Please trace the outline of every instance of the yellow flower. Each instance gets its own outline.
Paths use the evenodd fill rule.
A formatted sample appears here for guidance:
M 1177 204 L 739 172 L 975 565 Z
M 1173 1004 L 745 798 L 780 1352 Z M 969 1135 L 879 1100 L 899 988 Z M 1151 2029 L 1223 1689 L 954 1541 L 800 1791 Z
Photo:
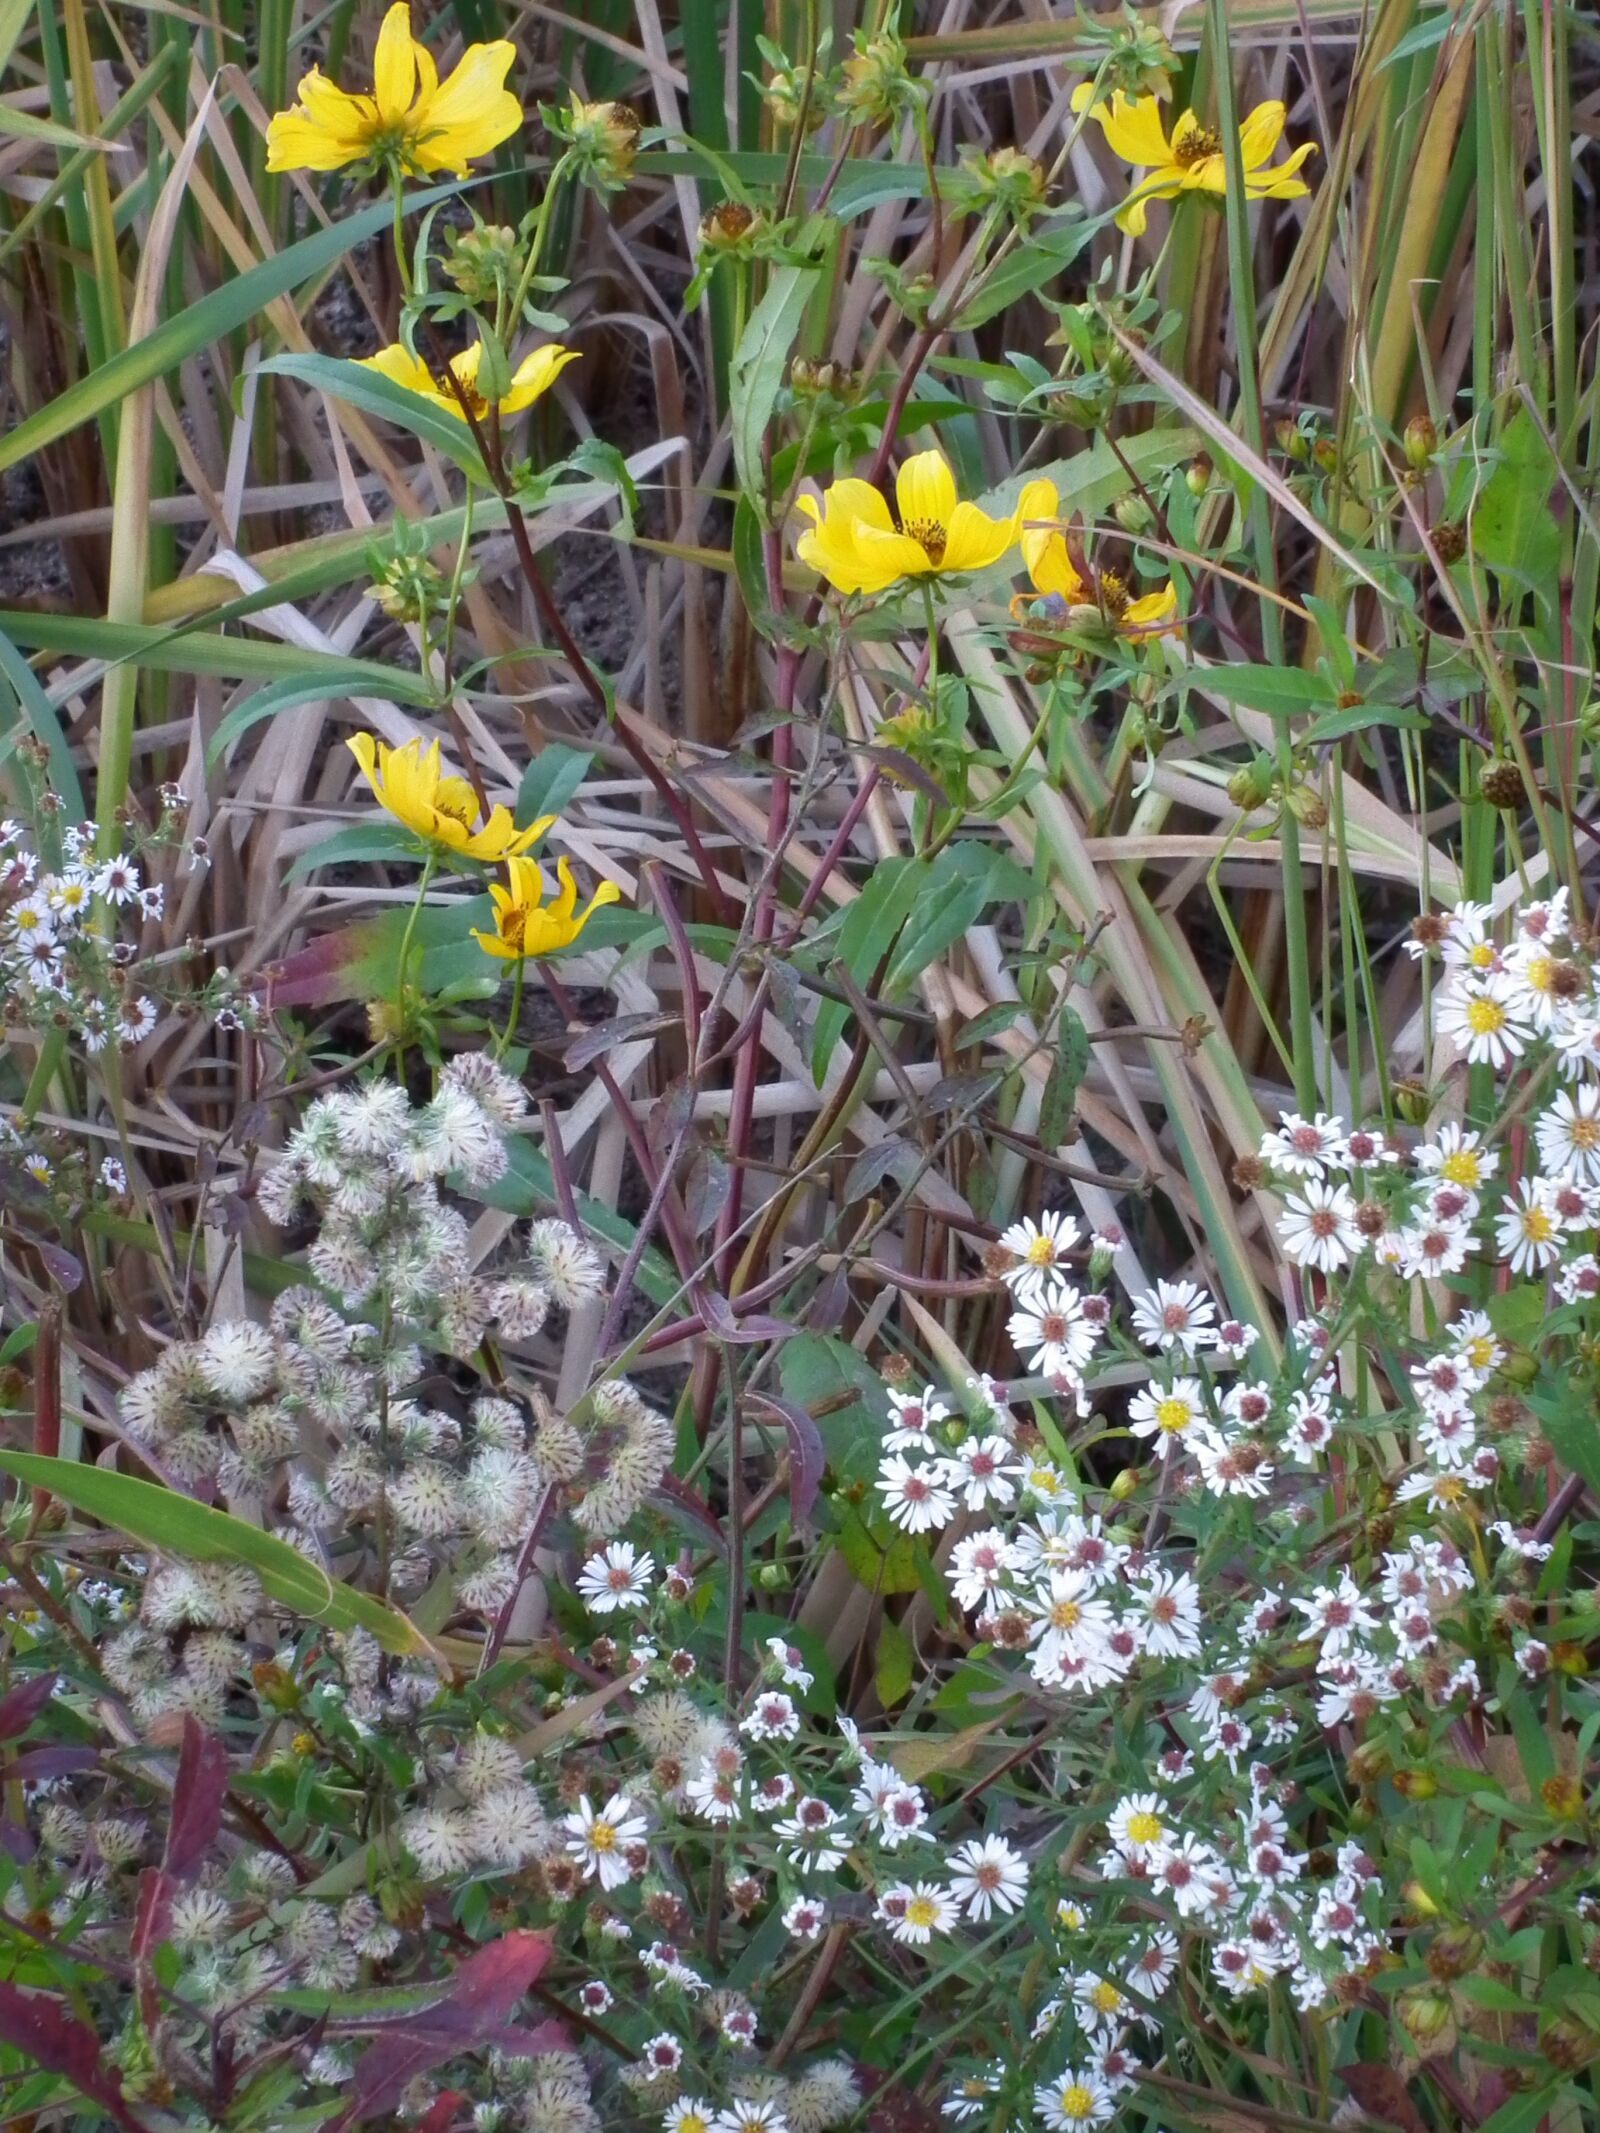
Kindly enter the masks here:
M 971 573 L 996 564 L 1015 543 L 1021 518 L 1020 506 L 1005 520 L 992 519 L 974 503 L 958 501 L 953 474 L 941 451 L 931 449 L 907 460 L 897 472 L 895 513 L 875 486 L 854 477 L 835 481 L 825 493 L 822 510 L 810 496 L 798 497 L 798 507 L 814 522 L 795 544 L 798 558 L 822 574 L 835 589 L 845 593 L 879 593 L 900 580 L 938 573 Z
M 1085 83 L 1073 92 L 1073 109 L 1079 113 L 1089 106 L 1113 151 L 1127 163 L 1152 171 L 1131 193 L 1116 217 L 1117 225 L 1134 236 L 1144 233 L 1148 200 L 1171 199 L 1193 189 L 1222 195 L 1226 188 L 1226 165 L 1219 136 L 1187 110 L 1176 119 L 1169 140 L 1163 128 L 1160 101 L 1154 96 L 1131 99 L 1118 90 L 1110 99 L 1092 103 L 1094 85 Z M 1238 128 L 1247 198 L 1288 198 L 1303 195 L 1310 189 L 1295 174 L 1316 148 L 1314 142 L 1301 145 L 1280 165 L 1265 167 L 1283 135 L 1286 119 L 1285 104 L 1276 100 L 1259 104 Z
M 1020 502 L 1024 522 L 1020 538 L 1023 560 L 1037 594 L 1061 599 L 1067 606 L 1095 608 L 1118 633 L 1129 637 L 1159 634 L 1176 626 L 1178 603 L 1175 589 L 1170 579 L 1159 591 L 1131 600 L 1123 580 L 1113 572 L 1092 572 L 1088 581 L 1079 573 L 1064 535 L 1058 528 L 1030 522 L 1058 519 L 1059 497 L 1053 482 L 1043 479 L 1027 484 Z
M 544 880 L 538 864 L 530 859 L 512 856 L 506 861 L 510 888 L 494 883 L 490 888 L 497 930 L 492 934 L 474 929 L 474 936 L 488 955 L 515 962 L 552 954 L 574 943 L 596 909 L 619 901 L 620 891 L 614 883 L 602 881 L 582 912 L 576 911 L 577 889 L 565 856 L 557 859 L 556 868 L 561 891 L 549 904 L 544 902 Z
M 554 815 L 541 817 L 524 830 L 517 830 L 508 808 L 497 804 L 480 830 L 472 829 L 478 813 L 477 797 L 467 780 L 443 774 L 438 741 L 425 750 L 420 736 L 394 750 L 368 732 L 350 738 L 348 745 L 384 810 L 419 836 L 449 852 L 492 863 L 524 853 L 555 821 Z
M 525 358 L 512 376 L 509 392 L 495 403 L 502 418 L 516 414 L 541 398 L 568 363 L 578 360 L 579 352 L 550 342 Z M 460 420 L 464 420 L 460 403 L 453 391 L 440 389 L 427 365 L 397 342 L 360 362 Z M 476 383 L 483 353 L 480 341 L 450 358 L 450 367 L 476 417 L 482 419 L 489 407 L 477 392 Z
M 314 66 L 299 82 L 296 107 L 274 115 L 269 124 L 267 169 L 273 173 L 296 170 L 331 171 L 362 160 L 394 157 L 408 170 L 423 174 L 445 171 L 465 177 L 472 159 L 486 155 L 518 129 L 523 119 L 522 107 L 503 84 L 516 55 L 514 44 L 504 40 L 469 46 L 451 74 L 441 85 L 431 53 L 411 36 L 408 0 L 396 0 L 385 15 L 376 47 L 372 94 L 350 94 L 327 81 Z

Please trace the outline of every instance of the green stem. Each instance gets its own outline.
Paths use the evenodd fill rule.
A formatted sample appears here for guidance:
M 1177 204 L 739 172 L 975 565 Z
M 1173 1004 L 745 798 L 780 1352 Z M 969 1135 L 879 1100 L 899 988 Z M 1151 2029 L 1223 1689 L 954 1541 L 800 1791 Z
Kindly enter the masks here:
M 421 911 L 426 899 L 426 895 L 437 866 L 437 855 L 430 852 L 420 878 L 417 895 L 408 918 L 399 951 L 397 973 L 395 1042 L 397 1054 L 403 1055 L 406 1023 L 406 981 L 410 953 Z
M 570 150 L 563 153 L 552 168 L 538 211 L 526 261 L 503 330 L 507 336 L 514 334 L 541 258 L 552 208 L 561 181 L 568 171 L 571 155 Z
M 526 968 L 526 958 L 518 958 L 515 967 L 511 1005 L 505 1026 L 496 1046 L 496 1059 L 503 1060 L 510 1049 L 520 1023 Z

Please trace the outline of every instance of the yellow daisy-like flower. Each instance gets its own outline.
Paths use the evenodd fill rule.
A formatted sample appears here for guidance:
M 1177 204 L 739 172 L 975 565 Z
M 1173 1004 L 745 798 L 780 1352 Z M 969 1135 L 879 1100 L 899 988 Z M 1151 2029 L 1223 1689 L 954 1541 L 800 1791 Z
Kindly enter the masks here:
M 1093 84 L 1084 83 L 1074 93 L 1072 101 L 1076 113 L 1089 108 L 1114 152 L 1129 164 L 1152 172 L 1134 188 L 1115 218 L 1119 227 L 1133 236 L 1144 234 L 1149 200 L 1175 198 L 1188 191 L 1199 190 L 1220 195 L 1226 191 L 1226 164 L 1219 135 L 1186 110 L 1175 120 L 1169 140 L 1163 126 L 1160 100 L 1154 96 L 1131 99 L 1118 90 L 1107 100 L 1093 102 Z M 1306 194 L 1310 188 L 1296 174 L 1317 146 L 1306 142 L 1280 164 L 1268 167 L 1267 160 L 1281 142 L 1287 111 L 1281 100 L 1260 103 L 1239 126 L 1239 137 L 1247 198 L 1290 198 Z
M 414 173 L 468 175 L 472 160 L 486 155 L 518 129 L 524 119 L 521 106 L 504 85 L 517 51 L 507 40 L 469 46 L 453 72 L 441 84 L 431 53 L 411 36 L 408 0 L 396 0 L 385 15 L 375 51 L 373 92 L 353 95 L 335 86 L 314 67 L 299 81 L 295 108 L 275 114 L 268 125 L 268 171 L 332 171 L 360 161 L 393 158 Z
M 448 853 L 490 863 L 507 860 L 524 853 L 557 819 L 548 814 L 519 832 L 507 807 L 497 803 L 481 828 L 474 830 L 479 810 L 477 797 L 467 780 L 443 773 L 439 742 L 425 748 L 420 736 L 397 749 L 386 746 L 368 732 L 353 736 L 347 744 L 383 808 L 401 824 Z
M 621 893 L 616 884 L 603 880 L 581 912 L 577 910 L 577 888 L 565 856 L 555 863 L 561 891 L 548 904 L 544 900 L 544 880 L 538 864 L 529 858 L 512 857 L 507 860 L 509 888 L 496 883 L 490 887 L 497 930 L 492 934 L 474 929 L 474 937 L 488 955 L 516 962 L 552 954 L 574 943 L 596 910 L 618 901 Z
M 821 509 L 809 495 L 798 497 L 798 507 L 813 523 L 796 543 L 796 555 L 842 593 L 879 593 L 903 579 L 981 571 L 998 562 L 1015 543 L 1022 517 L 1020 505 L 1006 520 L 991 519 L 978 505 L 958 499 L 953 473 L 942 453 L 935 449 L 912 456 L 897 470 L 895 513 L 877 488 L 858 478 L 839 479 L 826 490 Z
M 553 342 L 534 351 L 517 367 L 505 396 L 494 403 L 503 419 L 516 414 L 541 398 L 567 364 L 579 359 L 579 352 Z M 454 392 L 440 388 L 428 366 L 397 342 L 360 362 L 464 422 L 461 404 Z M 475 416 L 482 419 L 491 405 L 479 395 L 476 383 L 483 353 L 481 341 L 451 357 L 449 366 Z
M 1178 599 L 1170 579 L 1161 589 L 1136 599 L 1130 598 L 1124 581 L 1114 572 L 1096 572 L 1089 583 L 1078 572 L 1063 533 L 1055 527 L 1032 523 L 1059 518 L 1059 494 L 1051 481 L 1041 480 L 1027 484 L 1022 499 L 1023 526 L 1020 538 L 1023 560 L 1037 595 L 1060 598 L 1068 606 L 1095 609 L 1121 636 L 1142 637 L 1162 633 L 1177 627 Z

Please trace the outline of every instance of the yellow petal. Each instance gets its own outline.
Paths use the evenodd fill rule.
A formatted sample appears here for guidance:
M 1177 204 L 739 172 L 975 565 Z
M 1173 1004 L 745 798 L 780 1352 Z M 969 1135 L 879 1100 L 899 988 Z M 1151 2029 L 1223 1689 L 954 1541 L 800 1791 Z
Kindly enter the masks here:
M 395 125 L 410 109 L 417 90 L 415 48 L 410 27 L 410 10 L 406 0 L 396 0 L 386 12 L 377 42 L 374 60 L 374 97 L 379 113 L 386 125 Z
M 1010 550 L 1017 538 L 1018 514 L 1002 520 L 993 519 L 974 503 L 963 501 L 956 505 L 950 517 L 941 568 L 950 573 L 973 572 L 989 568 Z
M 359 359 L 363 367 L 369 367 L 396 384 L 408 390 L 437 400 L 440 396 L 425 365 L 400 343 L 393 343 L 370 357 Z
M 451 372 L 471 396 L 479 373 L 483 351 L 481 341 L 476 341 L 450 358 Z
M 275 115 L 268 124 L 268 170 L 277 171 L 303 169 L 323 171 L 339 168 L 366 155 L 376 123 L 376 111 L 370 100 L 348 95 L 311 68 L 297 89 L 297 107 Z
M 1096 106 L 1092 114 L 1100 121 L 1108 144 L 1116 155 L 1132 165 L 1150 167 L 1167 165 L 1172 161 L 1172 151 L 1163 128 L 1160 100 L 1153 96 L 1131 100 L 1119 91 L 1114 93 L 1109 103 Z M 1175 141 L 1184 122 L 1181 118 L 1173 130 Z
M 1287 198 L 1301 196 L 1310 190 L 1307 184 L 1294 175 L 1309 158 L 1318 152 L 1317 143 L 1309 142 L 1301 145 L 1281 164 L 1257 171 L 1246 176 L 1246 189 L 1249 196 L 1259 198 Z
M 957 490 L 949 464 L 941 451 L 934 449 L 913 455 L 902 464 L 896 476 L 896 495 L 901 526 L 907 530 L 927 528 L 946 532 L 957 504 Z
M 418 168 L 426 172 L 448 170 L 464 176 L 472 159 L 487 154 L 518 129 L 524 117 L 518 100 L 502 86 L 516 56 L 515 46 L 506 40 L 470 46 L 451 75 L 417 102 L 410 131 L 410 153 Z
M 1130 603 L 1118 626 L 1124 634 L 1160 634 L 1176 617 L 1179 608 L 1176 591 L 1170 579 L 1159 591 L 1148 594 Z
M 377 791 L 377 744 L 374 735 L 369 732 L 360 732 L 348 738 L 347 745 L 357 761 L 363 774 L 373 789 Z
M 902 578 L 926 576 L 936 567 L 922 543 L 909 534 L 883 530 L 857 521 L 854 530 L 854 584 L 840 589 L 879 593 Z
M 524 952 L 521 947 L 512 945 L 498 933 L 490 934 L 474 928 L 471 934 L 486 954 L 502 959 L 520 961 L 524 959 Z
M 1239 131 L 1242 161 L 1246 171 L 1256 169 L 1270 157 L 1281 139 L 1286 123 L 1286 108 L 1282 101 L 1271 100 L 1258 105 L 1241 124 Z
M 1070 604 L 1082 604 L 1086 597 L 1086 589 L 1074 570 L 1064 537 L 1058 532 L 1044 534 L 1023 532 L 1022 541 L 1024 559 L 1035 591 L 1047 595 L 1058 595 Z
M 870 483 L 855 477 L 843 477 L 832 484 L 825 494 L 826 517 L 831 521 L 835 519 L 861 521 L 882 531 L 893 531 L 893 522 L 887 503 L 879 490 Z
M 559 374 L 568 364 L 579 359 L 579 352 L 568 349 L 557 343 L 551 343 L 534 351 L 518 366 L 505 399 L 500 403 L 503 414 L 514 414 L 532 404 L 546 393 Z

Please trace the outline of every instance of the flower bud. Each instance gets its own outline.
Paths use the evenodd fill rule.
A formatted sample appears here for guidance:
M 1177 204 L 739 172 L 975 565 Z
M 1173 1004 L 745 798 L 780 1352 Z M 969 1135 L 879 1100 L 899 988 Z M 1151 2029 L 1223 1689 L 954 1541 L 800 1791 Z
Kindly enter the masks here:
M 252 1677 L 258 1696 L 272 1709 L 283 1712 L 295 1709 L 301 1701 L 300 1691 L 292 1676 L 278 1662 L 260 1662 L 252 1668 Z
M 1399 1995 L 1396 2002 L 1396 2016 L 1407 2037 L 1419 2056 L 1428 2057 L 1448 2051 L 1455 2043 L 1455 2024 L 1452 2006 L 1448 1995 L 1432 1988 L 1419 1988 Z
M 1426 1086 L 1416 1078 L 1406 1077 L 1395 1083 L 1394 1094 L 1400 1117 L 1407 1125 L 1420 1126 L 1426 1124 L 1432 1108 L 1432 1097 Z
M 1579 1821 L 1583 1816 L 1585 1801 L 1582 1787 L 1572 1775 L 1562 1773 L 1545 1780 L 1540 1787 L 1540 1797 L 1547 1810 L 1558 1820 Z
M 1231 802 L 1242 812 L 1249 812 L 1266 804 L 1271 795 L 1275 779 L 1275 765 L 1269 756 L 1259 753 L 1250 763 L 1236 770 L 1227 781 L 1226 791 Z
M 1437 429 L 1431 418 L 1426 415 L 1418 415 L 1406 424 L 1403 440 L 1405 456 L 1412 470 L 1421 471 L 1428 465 L 1438 447 Z
M 1122 21 L 1112 33 L 1103 77 L 1106 94 L 1118 89 L 1130 99 L 1171 95 L 1171 78 L 1180 64 L 1165 34 L 1149 16 L 1125 7 Z
M 1151 530 L 1155 522 L 1154 514 L 1148 502 L 1135 491 L 1118 498 L 1113 507 L 1113 514 L 1124 531 L 1131 536 L 1137 537 Z
M 1479 789 L 1481 797 L 1490 805 L 1504 812 L 1517 812 L 1525 805 L 1526 788 L 1521 768 L 1514 760 L 1504 757 L 1493 757 L 1484 764 L 1479 773 Z
M 855 53 L 843 63 L 837 98 L 840 109 L 857 124 L 878 125 L 891 123 L 919 94 L 918 86 L 907 70 L 907 47 L 894 32 L 886 30 L 872 37 L 858 31 L 855 35 Z
M 470 302 L 483 307 L 492 307 L 502 292 L 513 287 L 521 268 L 521 249 L 516 231 L 508 226 L 477 222 L 468 230 L 448 232 L 447 249 L 441 271 Z
M 1346 1774 L 1350 1783 L 1360 1790 L 1371 1789 L 1390 1771 L 1391 1761 L 1386 1749 L 1374 1742 L 1363 1742 L 1355 1747 L 1346 1761 Z
M 1275 425 L 1275 437 L 1279 448 L 1290 461 L 1296 464 L 1306 464 L 1310 455 L 1310 440 L 1297 423 L 1287 418 L 1280 418 Z
M 546 113 L 552 131 L 569 143 L 580 171 L 602 191 L 618 190 L 629 176 L 641 133 L 640 118 L 630 105 L 616 101 L 585 102 L 573 93 L 567 111 L 558 116 Z
M 1298 784 L 1290 788 L 1286 796 L 1286 803 L 1291 813 L 1302 826 L 1315 830 L 1325 827 L 1329 819 L 1326 802 L 1315 788 L 1306 784 Z
M 1045 203 L 1046 173 L 1035 159 L 1015 147 L 1008 146 L 984 153 L 965 151 L 962 163 L 979 202 L 1002 209 L 1018 222 L 1026 222 Z
M 1486 1947 L 1485 1937 L 1478 1929 L 1465 1923 L 1446 1927 L 1434 1936 L 1425 1953 L 1426 1968 L 1434 1978 L 1446 1981 L 1466 1976 L 1476 1970 L 1483 1957 Z
M 721 252 L 728 252 L 744 247 L 757 232 L 762 218 L 746 204 L 731 199 L 717 204 L 703 217 L 699 227 L 698 237 L 701 248 Z
M 1114 1502 L 1123 1503 L 1129 1501 L 1138 1491 L 1142 1478 L 1138 1470 L 1133 1468 L 1123 1468 L 1111 1481 L 1108 1492 Z
M 1539 2041 L 1541 2051 L 1551 2065 L 1564 2072 L 1575 2073 L 1591 2063 L 1600 2051 L 1600 2037 L 1584 2023 L 1572 2017 L 1560 2016 L 1549 2022 L 1541 2031 Z
M 1208 454 L 1200 453 L 1191 460 L 1185 470 L 1185 484 L 1191 495 L 1198 500 L 1207 494 L 1214 472 L 1214 464 Z
M 1448 566 L 1458 561 L 1466 554 L 1467 540 L 1464 528 L 1458 524 L 1444 522 L 1430 528 L 1430 536 L 1440 561 Z
M 1418 1801 L 1430 1799 L 1439 1792 L 1438 1779 L 1426 1769 L 1414 1768 L 1394 1772 L 1392 1780 L 1395 1788 L 1404 1798 Z

